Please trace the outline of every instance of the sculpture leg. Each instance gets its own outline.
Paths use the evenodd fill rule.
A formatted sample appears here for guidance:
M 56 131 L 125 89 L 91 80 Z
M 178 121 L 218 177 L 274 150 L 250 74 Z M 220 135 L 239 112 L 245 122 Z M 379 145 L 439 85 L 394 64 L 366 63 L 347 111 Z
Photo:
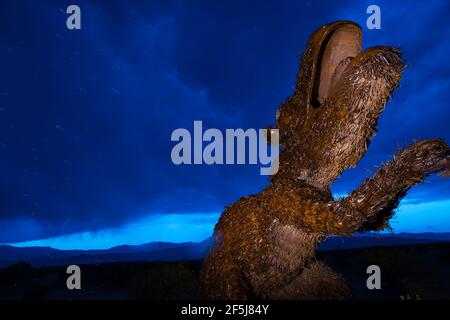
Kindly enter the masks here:
M 250 291 L 238 265 L 230 258 L 219 251 L 214 251 L 204 261 L 200 277 L 201 277 L 201 295 L 206 298 L 214 300 L 245 300 L 253 298 Z
M 281 286 L 276 290 L 273 293 L 270 298 L 276 300 L 343 300 L 352 298 L 352 294 L 350 289 L 345 280 L 328 266 L 321 262 L 314 262 L 306 268 L 295 278 L 290 282 Z

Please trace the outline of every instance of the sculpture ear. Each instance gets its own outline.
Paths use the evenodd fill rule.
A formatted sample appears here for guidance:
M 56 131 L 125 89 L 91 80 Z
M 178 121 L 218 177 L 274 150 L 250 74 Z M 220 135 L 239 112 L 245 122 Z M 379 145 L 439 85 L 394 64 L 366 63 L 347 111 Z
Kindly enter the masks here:
M 357 56 L 361 52 L 362 40 L 362 36 L 361 29 L 356 25 L 352 23 L 339 25 L 329 32 L 322 43 L 316 61 L 316 66 L 310 104 L 314 107 L 318 107 L 323 105 L 328 96 L 332 91 L 342 74 L 353 58 Z
M 357 24 L 351 21 L 337 21 L 321 27 L 314 32 L 309 39 L 306 50 L 302 56 L 300 70 L 298 74 L 295 90 L 293 95 L 287 99 L 279 109 L 277 115 L 277 128 L 280 129 L 280 143 L 288 147 L 291 138 L 295 140 L 300 133 L 298 130 L 308 130 L 309 125 L 315 116 L 321 117 L 317 114 L 321 112 L 319 108 L 324 102 L 338 82 L 342 74 L 352 59 L 360 53 L 362 42 L 362 34 L 361 27 Z
M 362 34 L 361 27 L 357 24 L 351 21 L 337 21 L 321 27 L 314 32 L 309 39 L 307 47 L 302 57 L 301 68 L 299 73 L 295 90 L 294 97 L 303 98 L 299 100 L 306 102 L 307 106 L 311 106 L 316 108 L 323 104 L 348 63 L 354 57 L 361 51 L 362 41 Z M 305 111 L 309 114 L 309 109 Z

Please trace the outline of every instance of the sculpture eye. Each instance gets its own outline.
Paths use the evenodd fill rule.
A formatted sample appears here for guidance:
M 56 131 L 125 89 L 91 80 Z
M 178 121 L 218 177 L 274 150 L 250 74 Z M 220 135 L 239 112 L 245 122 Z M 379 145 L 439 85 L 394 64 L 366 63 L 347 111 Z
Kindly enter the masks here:
M 361 51 L 362 40 L 361 35 L 361 29 L 357 26 L 353 24 L 347 24 L 338 27 L 334 30 L 330 32 L 322 42 L 316 62 L 316 67 L 315 76 L 311 100 L 311 105 L 316 108 L 322 106 L 328 96 L 341 77 L 345 69 L 350 63 L 353 58 Z

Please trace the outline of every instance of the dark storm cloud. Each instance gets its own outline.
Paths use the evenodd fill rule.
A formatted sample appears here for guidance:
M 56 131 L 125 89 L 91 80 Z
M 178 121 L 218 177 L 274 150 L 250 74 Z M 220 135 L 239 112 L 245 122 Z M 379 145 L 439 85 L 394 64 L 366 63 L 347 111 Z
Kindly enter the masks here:
M 258 191 L 267 182 L 256 167 L 240 166 L 173 166 L 170 160 L 170 133 L 178 127 L 191 128 L 194 120 L 203 120 L 205 127 L 230 128 L 264 127 L 274 123 L 275 109 L 291 92 L 298 66 L 299 56 L 311 31 L 323 23 L 337 19 L 353 19 L 364 25 L 366 4 L 359 1 L 264 2 L 172 1 L 76 1 L 82 9 L 82 31 L 68 31 L 65 27 L 65 8 L 74 1 L 10 1 L 0 3 L 0 190 L 0 242 L 26 240 L 58 234 L 111 227 L 154 213 L 218 211 L 241 196 Z M 450 140 L 446 121 L 450 115 L 447 103 L 449 94 L 448 65 L 442 62 L 450 52 L 449 44 L 444 41 L 450 34 L 441 12 L 447 9 L 445 2 L 430 2 L 425 9 L 415 5 L 411 10 L 387 2 L 383 4 L 383 30 L 366 32 L 366 45 L 382 44 L 401 45 L 411 66 L 396 96 L 381 119 L 380 132 L 359 169 L 348 172 L 335 186 L 336 192 L 343 192 L 358 184 L 366 173 L 365 169 L 388 159 L 391 153 L 417 138 L 440 137 Z M 441 179 L 416 192 L 424 199 L 448 195 L 448 184 Z

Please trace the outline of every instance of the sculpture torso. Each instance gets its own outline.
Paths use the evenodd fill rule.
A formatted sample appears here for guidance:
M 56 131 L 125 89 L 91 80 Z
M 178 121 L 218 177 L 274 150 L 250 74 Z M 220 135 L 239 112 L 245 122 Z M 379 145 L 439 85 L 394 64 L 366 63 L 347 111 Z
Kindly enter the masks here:
M 273 184 L 257 195 L 245 197 L 225 209 L 215 229 L 214 235 L 216 255 L 227 256 L 229 260 L 225 259 L 220 263 L 227 263 L 239 265 L 245 272 L 237 276 L 243 281 L 251 281 L 253 293 L 260 297 L 267 297 L 282 284 L 294 278 L 311 262 L 315 261 L 314 253 L 318 244 L 325 238 L 324 234 L 301 229 L 296 225 L 287 223 L 277 218 L 284 214 L 280 212 L 273 212 L 274 201 L 277 201 L 276 193 L 282 192 L 291 194 L 290 201 L 297 203 L 301 203 L 305 210 L 314 210 L 314 203 L 318 201 L 332 201 L 330 191 L 321 191 L 303 184 L 294 182 L 286 185 L 279 183 Z M 287 204 L 282 207 L 288 211 L 291 206 Z

